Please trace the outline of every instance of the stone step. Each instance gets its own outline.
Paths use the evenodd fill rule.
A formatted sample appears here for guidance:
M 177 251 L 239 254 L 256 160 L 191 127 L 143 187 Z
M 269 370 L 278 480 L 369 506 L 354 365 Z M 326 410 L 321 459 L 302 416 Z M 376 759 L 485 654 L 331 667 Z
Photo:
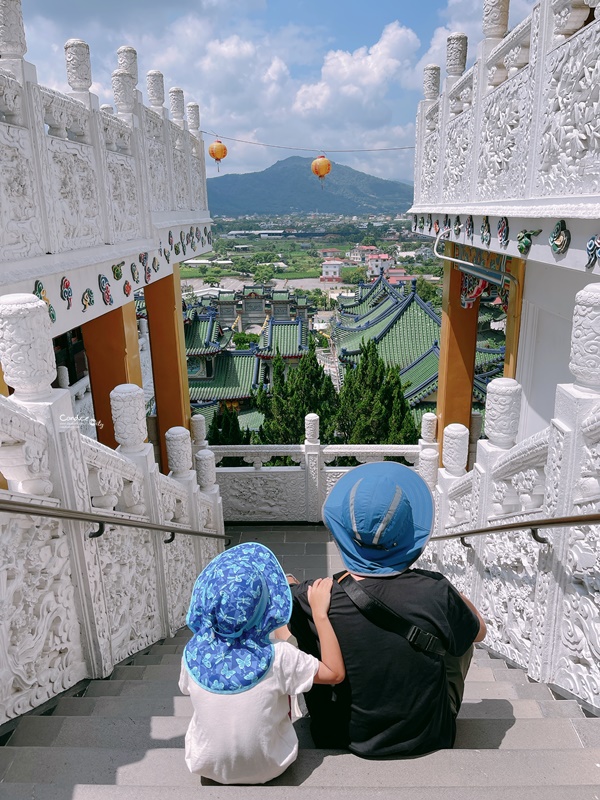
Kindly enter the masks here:
M 143 655 L 134 657 L 133 666 L 164 665 L 181 665 L 182 658 L 181 654 L 173 654 L 167 653 L 163 654 L 156 652 L 157 653 Z
M 218 786 L 202 787 L 199 778 L 195 787 L 94 785 L 86 784 L 73 786 L 23 783 L 3 784 L 0 797 L 4 800 L 67 800 L 66 789 L 68 792 L 68 800 L 197 800 L 199 790 L 211 800 L 323 800 L 322 787 L 246 786 Z M 502 788 L 486 787 L 484 800 L 542 800 L 598 800 L 598 791 L 594 786 L 529 786 Z M 390 789 L 369 788 L 368 800 L 432 800 L 432 790 L 428 787 L 401 786 Z M 436 800 L 483 800 L 481 788 L 436 786 L 435 795 Z M 328 787 L 326 800 L 366 800 L 364 788 L 340 787 Z
M 151 656 L 137 656 L 133 665 L 117 666 L 111 676 L 112 680 L 162 680 L 178 679 L 181 665 L 181 658 L 176 655 L 165 656 L 159 663 L 151 663 L 159 657 L 155 654 Z M 524 686 L 541 686 L 541 684 L 530 683 L 525 673 L 519 670 L 498 670 L 497 674 L 491 668 L 474 665 L 469 671 L 466 682 L 493 682 L 497 681 L 522 684 Z M 150 658 L 150 664 L 145 660 Z
M 22 719 L 8 742 L 10 747 L 33 747 L 72 748 L 84 743 L 88 747 L 128 750 L 163 748 L 183 748 L 188 722 L 187 717 L 163 716 L 133 718 L 123 717 L 50 716 L 29 716 Z M 582 737 L 593 746 L 600 746 L 600 719 L 581 719 L 573 720 L 557 718 L 522 719 L 465 718 L 458 721 L 455 749 L 526 749 L 537 750 L 582 748 Z M 296 721 L 301 746 L 312 748 L 312 742 L 307 734 L 309 719 Z
M 70 697 L 61 699 L 55 708 L 54 716 L 91 716 L 114 717 L 174 716 L 191 717 L 192 709 L 190 698 L 183 696 L 121 696 L 109 697 L 96 695 L 77 698 Z M 538 702 L 532 699 L 515 699 L 511 700 L 489 699 L 488 700 L 464 701 L 459 714 L 459 719 L 538 719 L 546 717 L 580 718 L 584 716 L 580 706 L 573 700 Z
M 270 786 L 337 788 L 342 787 L 369 788 L 369 798 L 374 797 L 371 790 L 385 788 L 394 789 L 397 798 L 398 786 L 436 788 L 435 797 L 440 798 L 436 787 L 529 787 L 584 786 L 597 788 L 600 783 L 600 748 L 582 748 L 578 750 L 443 750 L 418 758 L 401 761 L 391 760 L 372 762 L 339 751 L 301 750 L 297 760 L 283 775 L 271 782 Z M 119 748 L 67 747 L 63 748 L 17 747 L 0 747 L 0 780 L 3 786 L 12 783 L 46 783 L 72 787 L 77 784 L 112 784 L 121 786 L 188 787 L 199 788 L 200 780 L 186 769 L 181 749 L 160 747 L 125 751 Z M 284 793 L 276 793 L 273 798 L 281 798 Z M 71 793 L 64 793 L 63 798 L 71 798 Z
M 97 680 L 91 681 L 86 690 L 85 697 L 106 697 L 121 695 L 154 697 L 159 696 L 179 696 L 178 684 L 171 667 L 155 667 L 150 669 L 166 670 L 170 678 L 156 679 L 150 679 L 146 676 L 142 679 L 125 679 Z M 507 681 L 467 681 L 465 685 L 464 701 L 476 701 L 484 699 L 508 700 L 531 699 L 543 702 L 553 702 L 562 703 L 568 701 L 562 700 L 555 701 L 552 693 L 547 686 L 540 684 L 527 684 L 523 685 Z M 130 669 L 143 670 L 148 668 L 134 667 Z

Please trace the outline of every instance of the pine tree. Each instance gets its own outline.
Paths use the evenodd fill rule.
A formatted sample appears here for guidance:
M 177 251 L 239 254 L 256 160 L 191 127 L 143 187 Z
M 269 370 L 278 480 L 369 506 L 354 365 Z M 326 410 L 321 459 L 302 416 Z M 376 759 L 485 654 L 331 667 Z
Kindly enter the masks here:
M 256 399 L 257 408 L 264 414 L 265 420 L 259 432 L 260 443 L 271 444 L 298 444 L 304 442 L 305 432 L 304 417 L 311 412 L 320 416 L 320 437 L 322 442 L 329 442 L 333 440 L 338 399 L 331 378 L 326 374 L 317 360 L 314 343 L 311 339 L 308 352 L 302 358 L 298 366 L 285 372 L 285 362 L 278 353 L 273 362 L 273 386 L 269 393 L 259 388 Z
M 366 344 L 362 344 L 360 350 L 360 359 L 357 366 L 347 370 L 339 400 L 339 412 L 337 422 L 337 429 L 343 442 L 350 444 L 409 444 L 416 443 L 418 435 L 409 405 L 405 398 L 398 368 L 386 368 L 385 363 L 380 357 L 373 339 Z

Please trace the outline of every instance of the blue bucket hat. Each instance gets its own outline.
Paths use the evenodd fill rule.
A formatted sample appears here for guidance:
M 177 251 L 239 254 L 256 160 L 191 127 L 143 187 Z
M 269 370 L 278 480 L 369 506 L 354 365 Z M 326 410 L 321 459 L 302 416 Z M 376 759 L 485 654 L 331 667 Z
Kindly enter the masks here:
M 420 556 L 432 533 L 434 518 L 434 502 L 428 486 L 418 473 L 408 467 L 392 462 L 377 462 L 359 466 L 349 471 L 336 483 L 323 505 L 323 520 L 335 539 L 346 567 L 349 571 L 362 576 L 398 574 L 406 569 Z
M 271 633 L 289 621 L 292 607 L 291 592 L 281 566 L 270 549 L 259 543 L 244 543 L 225 551 L 212 560 L 198 577 L 194 586 L 186 622 L 194 634 L 184 649 L 184 663 L 194 681 L 212 693 L 231 694 L 242 692 L 257 684 L 266 674 L 273 661 L 274 649 L 269 639 Z

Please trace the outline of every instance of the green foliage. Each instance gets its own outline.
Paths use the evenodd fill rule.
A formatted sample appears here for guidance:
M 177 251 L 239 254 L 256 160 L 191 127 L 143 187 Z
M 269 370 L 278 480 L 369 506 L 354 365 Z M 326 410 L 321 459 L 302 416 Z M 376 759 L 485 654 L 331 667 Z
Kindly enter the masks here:
M 242 332 L 236 332 L 233 336 L 233 341 L 236 350 L 248 350 L 251 343 L 258 343 L 260 338 L 259 334 L 248 333 Z
M 344 283 L 351 284 L 357 284 L 361 282 L 366 280 L 366 268 L 342 268 L 341 273 L 342 278 Z
M 225 406 L 216 414 L 215 414 L 208 429 L 207 438 L 209 445 L 244 445 L 250 443 L 250 432 L 247 428 L 241 431 L 237 412 Z
M 394 367 L 388 368 L 379 356 L 375 342 L 371 340 L 366 344 L 361 345 L 360 360 L 356 368 L 347 370 L 339 399 L 339 411 L 337 421 L 337 429 L 343 442 L 349 444 L 415 444 L 418 439 L 418 434 L 409 405 L 405 398 L 398 368 Z
M 255 283 L 260 284 L 264 284 L 269 282 L 273 278 L 274 272 L 273 268 L 268 265 L 260 265 L 255 268 L 253 274 L 254 279 Z
M 256 396 L 256 406 L 265 416 L 264 422 L 259 432 L 260 442 L 264 444 L 301 444 L 305 437 L 305 416 L 310 413 L 317 413 L 320 418 L 320 440 L 325 443 L 333 442 L 337 404 L 337 395 L 331 379 L 317 361 L 314 342 L 309 343 L 309 351 L 301 360 L 298 367 L 288 370 L 287 375 L 284 359 L 278 354 L 273 361 L 273 386 L 269 393 L 260 387 Z
M 441 287 L 436 286 L 425 280 L 422 276 L 418 276 L 416 285 L 417 293 L 421 299 L 425 302 L 433 301 L 434 305 L 441 303 Z

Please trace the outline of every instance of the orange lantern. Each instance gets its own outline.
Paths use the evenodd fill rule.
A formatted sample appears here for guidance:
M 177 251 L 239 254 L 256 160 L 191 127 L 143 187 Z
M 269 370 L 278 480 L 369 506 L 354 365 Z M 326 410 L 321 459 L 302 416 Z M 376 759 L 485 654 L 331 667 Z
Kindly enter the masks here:
M 311 169 L 314 174 L 318 177 L 321 182 L 322 186 L 325 177 L 331 170 L 331 162 L 323 154 L 314 160 L 311 165 Z
M 224 159 L 227 155 L 227 148 L 221 141 L 217 139 L 209 146 L 208 151 L 209 155 L 216 161 L 219 172 L 219 165 L 222 159 Z

